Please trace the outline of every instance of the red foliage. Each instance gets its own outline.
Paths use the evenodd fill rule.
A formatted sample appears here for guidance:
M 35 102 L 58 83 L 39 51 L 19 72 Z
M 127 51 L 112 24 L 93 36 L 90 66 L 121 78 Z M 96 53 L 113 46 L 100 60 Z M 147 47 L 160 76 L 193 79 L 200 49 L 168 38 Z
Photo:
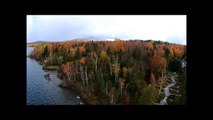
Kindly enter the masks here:
M 85 64 L 86 58 L 84 57 L 83 56 L 80 60 L 81 65 L 82 64 Z
M 124 50 L 124 45 L 122 41 L 116 41 L 114 44 L 114 49 L 117 51 L 122 51 L 122 53 L 125 49 Z
M 175 57 L 179 58 L 183 57 L 184 51 L 184 46 L 178 45 L 171 45 L 172 51 L 173 49 L 174 55 Z
M 153 43 L 152 42 L 148 42 L 147 44 L 146 42 L 145 48 L 148 49 L 153 49 Z
M 155 51 L 154 50 L 154 54 L 152 58 L 150 63 L 151 65 L 150 64 L 151 70 L 152 71 L 161 70 L 165 70 L 166 68 L 166 59 L 159 54 Z
M 68 74 L 72 73 L 74 70 L 74 66 L 72 62 L 67 62 L 67 63 L 62 65 L 62 69 L 63 73 Z
M 81 53 L 85 53 L 86 50 L 85 49 L 82 45 L 81 47 L 80 45 L 79 50 Z

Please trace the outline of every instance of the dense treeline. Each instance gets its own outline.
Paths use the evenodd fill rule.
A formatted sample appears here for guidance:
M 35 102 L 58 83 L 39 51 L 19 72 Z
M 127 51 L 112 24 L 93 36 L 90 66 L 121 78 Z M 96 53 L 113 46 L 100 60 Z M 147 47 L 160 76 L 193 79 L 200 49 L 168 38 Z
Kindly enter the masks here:
M 58 75 L 62 80 L 61 86 L 71 88 L 81 96 L 81 98 L 89 104 L 152 104 L 159 103 L 161 96 L 159 96 L 159 91 L 163 86 L 168 76 L 169 71 L 183 74 L 180 80 L 185 81 L 185 70 L 180 65 L 180 60 L 186 59 L 186 46 L 177 44 L 172 44 L 165 42 L 148 40 L 150 41 L 134 40 L 124 41 L 117 39 L 114 41 L 90 41 L 86 42 L 80 41 L 70 41 L 64 42 L 48 43 L 37 45 L 31 54 L 31 57 L 44 63 L 44 69 L 54 69 L 58 70 Z M 182 101 L 178 103 L 184 104 Z

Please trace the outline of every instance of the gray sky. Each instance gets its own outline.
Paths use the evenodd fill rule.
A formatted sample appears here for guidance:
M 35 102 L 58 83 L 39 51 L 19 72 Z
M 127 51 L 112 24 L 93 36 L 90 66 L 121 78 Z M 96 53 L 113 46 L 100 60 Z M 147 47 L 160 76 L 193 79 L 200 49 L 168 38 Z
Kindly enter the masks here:
M 145 40 L 149 39 L 166 41 L 174 43 L 185 44 L 186 46 L 186 15 L 27 15 L 27 42 L 40 41 L 60 41 L 69 40 L 77 38 L 97 37 L 103 39 L 111 39 L 115 38 L 126 39 L 140 39 Z

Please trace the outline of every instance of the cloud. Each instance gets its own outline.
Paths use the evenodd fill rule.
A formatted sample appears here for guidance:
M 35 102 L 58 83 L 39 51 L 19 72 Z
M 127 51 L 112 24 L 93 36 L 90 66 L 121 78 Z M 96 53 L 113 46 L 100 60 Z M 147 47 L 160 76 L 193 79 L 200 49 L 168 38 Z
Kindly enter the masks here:
M 123 39 L 144 39 L 142 40 L 151 39 L 156 40 L 171 41 L 182 44 L 182 43 L 186 43 L 186 15 L 66 15 L 27 15 L 27 42 L 40 40 L 55 41 L 66 40 L 70 39 L 86 37 L 91 36 L 107 36 L 110 38 L 115 38 L 115 37 Z

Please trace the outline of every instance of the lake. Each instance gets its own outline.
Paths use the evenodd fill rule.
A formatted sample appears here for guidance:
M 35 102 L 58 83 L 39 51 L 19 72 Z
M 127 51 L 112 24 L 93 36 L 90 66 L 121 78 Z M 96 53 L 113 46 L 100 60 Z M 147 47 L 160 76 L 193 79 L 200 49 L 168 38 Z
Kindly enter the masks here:
M 78 105 L 80 104 L 80 100 L 75 97 L 77 97 L 70 89 L 62 88 L 58 87 L 58 86 L 61 82 L 62 81 L 58 78 L 57 77 L 57 72 L 55 71 L 50 71 L 46 72 L 43 70 L 41 65 L 33 59 L 27 57 L 27 95 L 27 105 Z M 27 47 L 27 55 L 31 54 L 29 53 L 35 48 L 33 47 Z M 44 76 L 44 75 L 48 73 L 49 73 L 51 79 L 49 80 L 45 79 Z

